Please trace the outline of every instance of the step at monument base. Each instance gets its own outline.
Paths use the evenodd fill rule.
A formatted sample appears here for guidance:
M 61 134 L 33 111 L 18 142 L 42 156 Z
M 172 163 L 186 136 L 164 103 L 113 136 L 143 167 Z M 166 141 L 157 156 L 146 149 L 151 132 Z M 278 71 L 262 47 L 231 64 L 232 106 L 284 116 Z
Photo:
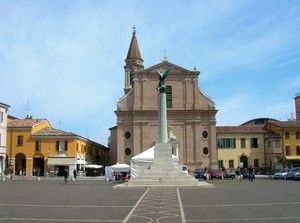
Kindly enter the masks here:
M 154 150 L 154 161 L 150 168 L 145 170 L 138 176 L 133 179 L 131 179 L 127 182 L 127 186 L 146 186 L 144 187 L 151 186 L 177 186 L 181 187 L 198 186 L 200 185 L 206 187 L 214 187 L 206 182 L 200 182 L 192 176 L 188 175 L 182 171 L 182 165 L 174 165 L 172 161 L 172 149 L 170 143 L 156 143 Z

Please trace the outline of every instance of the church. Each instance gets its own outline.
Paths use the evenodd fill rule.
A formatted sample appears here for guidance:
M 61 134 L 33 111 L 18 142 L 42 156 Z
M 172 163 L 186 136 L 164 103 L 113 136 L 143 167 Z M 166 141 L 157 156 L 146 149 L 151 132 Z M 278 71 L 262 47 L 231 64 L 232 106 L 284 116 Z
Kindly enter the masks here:
M 172 147 L 172 153 L 178 157 L 180 164 L 188 166 L 190 170 L 198 168 L 218 169 L 218 163 L 216 141 L 216 115 L 217 111 L 214 104 L 214 101 L 201 90 L 198 85 L 200 72 L 195 69 L 189 70 L 169 62 L 166 58 L 160 63 L 152 66 L 148 68 L 144 68 L 143 61 L 139 48 L 135 30 L 134 28 L 124 68 L 125 72 L 124 95 L 119 99 L 115 113 L 117 117 L 116 126 L 110 128 L 110 138 L 111 160 L 112 164 L 117 163 L 123 163 L 130 164 L 130 159 L 153 146 L 158 139 L 158 92 L 156 89 L 159 82 L 159 75 L 155 70 L 164 71 L 172 67 L 172 69 L 166 79 L 167 125 L 168 137 Z

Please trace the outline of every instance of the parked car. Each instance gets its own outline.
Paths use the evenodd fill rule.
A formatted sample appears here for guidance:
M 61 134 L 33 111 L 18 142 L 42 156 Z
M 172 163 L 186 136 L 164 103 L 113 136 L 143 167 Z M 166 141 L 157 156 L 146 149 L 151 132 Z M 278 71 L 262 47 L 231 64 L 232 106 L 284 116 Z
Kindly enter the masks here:
M 224 178 L 229 179 L 233 179 L 237 176 L 236 175 L 234 170 L 227 170 L 225 173 L 225 174 Z
M 297 172 L 294 176 L 295 181 L 296 180 L 300 180 L 300 172 Z
M 207 178 L 206 171 L 203 169 L 195 169 L 194 173 L 194 177 L 197 179 L 202 179 L 206 180 Z
M 216 178 L 219 179 L 217 180 L 222 179 L 222 175 L 223 175 L 221 170 L 214 170 L 210 171 L 210 179 L 213 180 L 213 178 Z
M 300 172 L 300 167 L 293 167 L 295 168 L 291 168 L 287 173 L 286 176 L 286 180 L 290 180 L 295 179 L 295 174 L 298 172 Z
M 241 168 L 241 173 L 243 177 L 243 179 L 248 178 L 249 178 L 249 169 L 247 168 L 243 168 L 242 170 Z M 253 170 L 253 179 L 255 179 L 255 174 Z
M 287 173 L 289 169 L 282 169 L 278 171 L 279 172 L 274 173 L 273 177 L 275 180 L 280 179 L 285 180 L 286 178 Z

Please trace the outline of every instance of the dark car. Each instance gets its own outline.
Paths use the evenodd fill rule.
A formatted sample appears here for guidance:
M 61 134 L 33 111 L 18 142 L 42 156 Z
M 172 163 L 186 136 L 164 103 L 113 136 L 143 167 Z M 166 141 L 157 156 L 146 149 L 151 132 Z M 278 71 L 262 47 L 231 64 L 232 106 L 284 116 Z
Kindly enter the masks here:
M 243 168 L 241 171 L 241 173 L 243 177 L 243 179 L 248 178 L 249 178 L 249 169 L 247 168 Z M 255 179 L 255 174 L 253 170 L 253 177 L 252 175 L 253 179 Z
M 300 172 L 300 167 L 293 167 L 295 168 L 291 168 L 287 173 L 286 176 L 286 180 L 288 180 L 295 179 L 295 174 L 298 172 Z
M 194 177 L 197 179 L 202 179 L 206 180 L 207 178 L 206 171 L 203 169 L 195 169 L 194 173 Z
M 222 179 L 222 175 L 223 175 L 221 170 L 212 170 L 210 173 L 210 179 L 213 180 L 213 178 Z
M 296 180 L 300 180 L 300 172 L 297 172 L 294 176 L 295 181 Z
M 233 179 L 237 176 L 236 175 L 234 170 L 227 170 L 225 173 L 225 174 L 224 178 L 229 179 Z

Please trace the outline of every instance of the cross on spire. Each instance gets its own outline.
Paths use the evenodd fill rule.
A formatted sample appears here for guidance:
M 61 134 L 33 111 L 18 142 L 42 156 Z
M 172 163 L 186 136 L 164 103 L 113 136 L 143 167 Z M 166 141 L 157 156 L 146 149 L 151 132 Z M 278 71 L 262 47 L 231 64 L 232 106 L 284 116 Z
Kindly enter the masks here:
M 134 24 L 133 27 L 133 34 L 136 34 L 136 28 Z

